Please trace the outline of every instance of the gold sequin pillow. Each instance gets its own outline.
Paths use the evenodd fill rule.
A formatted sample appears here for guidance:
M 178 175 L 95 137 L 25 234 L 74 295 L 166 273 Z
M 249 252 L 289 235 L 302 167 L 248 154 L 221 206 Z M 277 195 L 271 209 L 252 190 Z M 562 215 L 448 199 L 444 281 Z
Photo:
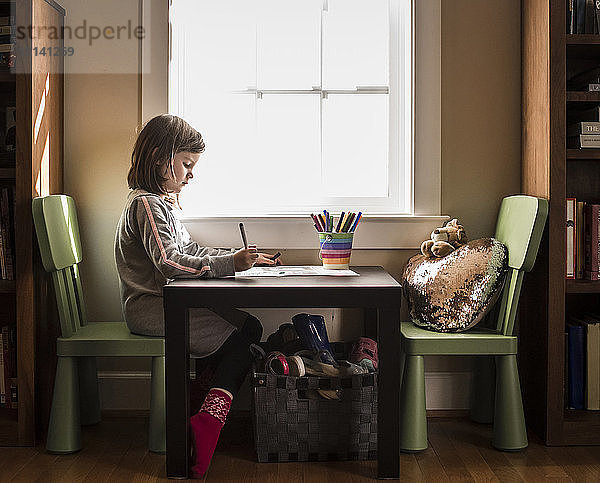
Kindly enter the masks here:
M 468 243 L 442 258 L 426 258 L 422 255 L 416 255 L 409 260 L 405 269 L 402 280 L 403 293 L 408 302 L 409 313 L 414 323 L 424 328 L 442 332 L 458 332 L 466 330 L 477 324 L 491 308 L 501 292 L 507 270 L 508 252 L 505 246 L 495 238 L 482 238 Z

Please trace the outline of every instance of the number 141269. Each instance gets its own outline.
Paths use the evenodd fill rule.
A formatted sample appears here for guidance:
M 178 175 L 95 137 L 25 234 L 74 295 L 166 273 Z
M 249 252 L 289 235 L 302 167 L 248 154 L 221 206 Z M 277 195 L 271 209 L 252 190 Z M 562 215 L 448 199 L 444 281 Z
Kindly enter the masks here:
M 74 47 L 34 47 L 33 52 L 35 56 L 70 56 L 74 55 Z

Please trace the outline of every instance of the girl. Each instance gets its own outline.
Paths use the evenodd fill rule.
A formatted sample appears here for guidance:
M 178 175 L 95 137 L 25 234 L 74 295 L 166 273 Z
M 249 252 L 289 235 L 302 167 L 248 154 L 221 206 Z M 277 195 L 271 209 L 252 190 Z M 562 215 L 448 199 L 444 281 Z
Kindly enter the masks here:
M 193 170 L 205 148 L 201 134 L 179 117 L 168 115 L 161 115 L 149 121 L 139 135 L 132 154 L 128 180 L 130 191 L 117 227 L 115 242 L 115 255 L 125 320 L 132 333 L 164 337 L 162 287 L 169 278 L 207 278 L 231 276 L 258 263 L 266 265 L 280 264 L 251 246 L 247 249 L 220 249 L 201 247 L 194 241 L 178 218 L 179 194 L 193 177 Z M 217 362 L 213 385 L 205 399 L 200 411 L 191 418 L 191 427 L 195 442 L 194 476 L 202 477 L 207 469 L 234 395 L 238 391 L 251 364 L 250 344 L 259 342 L 262 335 L 262 326 L 256 318 L 243 311 L 233 309 L 225 310 L 191 309 L 189 315 L 190 353 L 199 357 L 210 357 Z

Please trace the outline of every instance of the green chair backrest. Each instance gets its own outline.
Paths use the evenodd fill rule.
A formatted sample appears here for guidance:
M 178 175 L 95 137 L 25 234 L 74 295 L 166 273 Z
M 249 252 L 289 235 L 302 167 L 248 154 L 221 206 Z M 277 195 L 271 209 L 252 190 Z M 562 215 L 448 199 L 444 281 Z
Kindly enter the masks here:
M 62 337 L 70 337 L 83 325 L 87 323 L 80 273 L 78 264 L 82 261 L 82 252 L 76 210 L 74 201 L 71 197 L 64 195 L 51 195 L 33 199 L 32 204 L 33 218 L 43 265 L 46 271 L 52 274 L 60 320 Z
M 519 195 L 504 198 L 502 202 L 497 220 L 495 237 L 508 248 L 508 263 L 509 269 L 503 292 L 497 323 L 497 331 L 505 335 L 512 335 L 524 273 L 531 271 L 534 265 L 537 255 L 548 213 L 548 203 L 546 199 L 529 196 Z

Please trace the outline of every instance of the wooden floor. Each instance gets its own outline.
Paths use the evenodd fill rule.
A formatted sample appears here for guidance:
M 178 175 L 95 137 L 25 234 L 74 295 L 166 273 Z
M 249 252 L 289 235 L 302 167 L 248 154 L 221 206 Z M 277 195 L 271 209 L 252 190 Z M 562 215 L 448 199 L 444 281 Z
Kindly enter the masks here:
M 532 436 L 529 448 L 521 453 L 501 453 L 490 447 L 491 427 L 455 419 L 430 419 L 429 432 L 431 448 L 419 454 L 401 456 L 402 481 L 425 481 L 432 483 L 442 481 L 520 481 L 533 482 L 549 480 L 557 481 L 600 482 L 600 447 L 549 448 L 542 445 L 538 439 Z M 0 481 L 77 482 L 82 481 L 131 482 L 165 481 L 165 457 L 146 451 L 146 421 L 142 419 L 109 419 L 96 426 L 85 428 L 83 436 L 84 449 L 76 454 L 61 456 L 47 454 L 43 448 L 0 448 Z M 285 464 L 257 464 L 253 450 L 251 427 L 244 419 L 234 419 L 226 425 L 206 480 L 210 482 L 350 482 L 373 481 L 376 470 L 375 462 L 289 463 Z

